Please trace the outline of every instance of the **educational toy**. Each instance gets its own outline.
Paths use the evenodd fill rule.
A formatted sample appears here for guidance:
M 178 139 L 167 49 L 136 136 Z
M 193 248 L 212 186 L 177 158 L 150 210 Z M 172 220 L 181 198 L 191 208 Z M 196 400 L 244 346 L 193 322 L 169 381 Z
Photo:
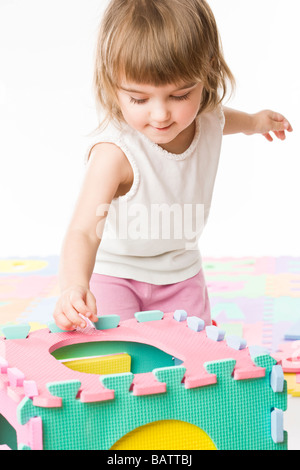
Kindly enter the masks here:
M 187 316 L 182 310 L 170 313 L 154 312 L 137 312 L 135 318 L 122 322 L 116 317 L 103 317 L 95 329 L 92 325 L 83 331 L 65 332 L 52 327 L 30 332 L 24 328 L 15 335 L 13 325 L 1 329 L 4 336 L 0 341 L 0 445 L 14 449 L 152 449 L 230 449 L 234 450 L 253 449 L 287 449 L 287 434 L 283 428 L 283 413 L 287 404 L 287 389 L 280 366 L 274 358 L 257 350 L 250 351 L 243 341 L 236 338 L 224 338 L 224 332 L 215 326 L 205 327 L 197 318 Z M 112 373 L 109 366 L 106 375 L 88 371 L 89 362 L 102 365 L 107 360 L 126 372 Z M 66 366 L 72 361 L 72 368 Z

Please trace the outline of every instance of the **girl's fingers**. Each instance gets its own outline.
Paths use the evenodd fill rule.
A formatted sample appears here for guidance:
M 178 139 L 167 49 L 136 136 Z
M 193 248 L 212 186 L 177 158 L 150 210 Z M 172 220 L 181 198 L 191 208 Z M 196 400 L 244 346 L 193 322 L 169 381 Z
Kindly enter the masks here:
M 274 131 L 275 136 L 279 139 L 281 140 L 285 140 L 286 136 L 285 137 L 285 132 L 283 131 Z
M 86 302 L 88 310 L 88 313 L 90 313 L 89 317 L 91 321 L 95 322 L 98 321 L 97 313 L 97 309 L 96 300 L 93 294 L 89 291 L 87 294 L 86 298 Z
M 70 320 L 66 317 L 64 313 L 60 312 L 54 312 L 53 316 L 58 327 L 62 329 L 63 330 L 74 330 L 75 328 L 75 327 Z
M 78 293 L 74 294 L 71 295 L 70 300 L 74 308 L 79 313 L 89 318 L 93 321 L 97 321 L 98 320 L 97 316 L 97 312 L 96 301 L 93 295 L 89 290 L 86 294 L 86 301 L 84 301 L 83 297 L 79 294 Z
M 279 113 L 273 112 L 271 118 L 278 123 L 275 127 L 275 129 L 273 130 L 280 131 L 285 131 L 285 130 L 292 133 L 293 129 L 290 123 L 283 115 Z
M 73 300 L 71 298 L 73 306 L 76 310 L 77 312 L 82 314 L 84 315 L 89 311 L 88 307 L 85 302 L 84 302 L 82 298 L 79 297 Z
M 264 133 L 263 136 L 270 142 L 274 141 L 273 140 L 273 139 L 269 133 Z
M 86 325 L 86 324 L 82 318 L 80 317 L 78 311 L 72 306 L 73 305 L 69 303 L 64 305 L 63 306 L 63 312 L 64 314 L 68 319 L 71 323 L 72 325 L 82 327 L 80 328 L 84 328 Z
M 284 116 L 281 114 L 277 112 L 275 112 L 273 111 L 271 115 L 271 118 L 275 121 L 280 122 L 284 120 L 285 120 Z

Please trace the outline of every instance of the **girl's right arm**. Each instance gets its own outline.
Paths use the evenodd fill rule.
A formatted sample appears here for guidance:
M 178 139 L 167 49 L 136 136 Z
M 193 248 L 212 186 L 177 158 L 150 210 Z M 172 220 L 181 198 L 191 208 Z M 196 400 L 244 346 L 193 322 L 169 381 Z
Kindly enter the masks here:
M 101 143 L 93 147 L 87 167 L 86 173 L 74 213 L 65 236 L 60 259 L 59 280 L 61 295 L 57 302 L 54 313 L 55 322 L 61 329 L 71 330 L 78 326 L 83 327 L 87 324 L 79 314 L 87 317 L 92 321 L 98 321 L 95 298 L 89 288 L 89 283 L 94 267 L 96 255 L 100 242 L 106 215 L 100 208 L 107 208 L 116 194 L 119 187 L 129 182 L 130 176 L 128 161 L 121 149 L 113 144 L 107 143 Z

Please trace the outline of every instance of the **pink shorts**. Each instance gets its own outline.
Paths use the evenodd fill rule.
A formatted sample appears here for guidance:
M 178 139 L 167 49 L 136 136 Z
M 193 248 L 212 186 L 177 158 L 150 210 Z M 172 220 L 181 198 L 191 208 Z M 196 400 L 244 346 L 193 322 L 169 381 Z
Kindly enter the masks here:
M 120 316 L 122 320 L 133 318 L 135 312 L 153 310 L 160 310 L 166 313 L 181 309 L 186 311 L 189 316 L 197 316 L 204 320 L 206 325 L 211 325 L 211 318 L 210 307 L 206 284 L 202 269 L 198 274 L 186 280 L 177 283 L 166 285 L 156 285 L 139 281 L 94 273 L 91 278 L 90 284 L 90 288 L 96 299 L 97 305 L 97 312 L 98 316 L 116 314 Z

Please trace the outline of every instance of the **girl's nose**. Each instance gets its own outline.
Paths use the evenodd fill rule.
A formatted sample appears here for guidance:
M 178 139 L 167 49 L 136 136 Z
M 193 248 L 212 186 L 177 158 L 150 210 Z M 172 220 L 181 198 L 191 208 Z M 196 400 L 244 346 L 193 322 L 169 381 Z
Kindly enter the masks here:
M 153 107 L 151 111 L 151 119 L 156 123 L 162 123 L 167 122 L 170 116 L 170 112 L 166 104 L 164 103 L 158 103 L 157 101 L 157 103 L 153 105 Z

